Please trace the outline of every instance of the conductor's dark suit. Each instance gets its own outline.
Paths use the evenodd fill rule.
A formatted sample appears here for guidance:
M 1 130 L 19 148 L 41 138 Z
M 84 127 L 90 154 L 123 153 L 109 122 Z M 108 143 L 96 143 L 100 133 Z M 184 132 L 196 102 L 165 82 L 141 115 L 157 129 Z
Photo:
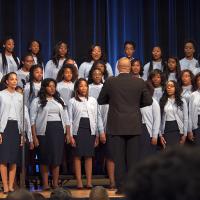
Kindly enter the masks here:
M 112 145 L 113 151 L 113 157 L 115 164 L 115 175 L 116 185 L 119 190 L 123 184 L 123 179 L 126 174 L 127 168 L 130 169 L 137 161 L 139 153 L 139 136 L 142 132 L 142 119 L 140 109 L 140 107 L 148 106 L 152 104 L 152 99 L 146 88 L 143 80 L 138 78 L 133 78 L 130 74 L 126 73 L 121 73 L 116 77 L 111 77 L 105 82 L 103 87 L 98 98 L 98 102 L 100 105 L 105 104 L 109 104 L 109 107 L 107 123 L 107 134 L 110 134 L 110 140 L 108 145 Z

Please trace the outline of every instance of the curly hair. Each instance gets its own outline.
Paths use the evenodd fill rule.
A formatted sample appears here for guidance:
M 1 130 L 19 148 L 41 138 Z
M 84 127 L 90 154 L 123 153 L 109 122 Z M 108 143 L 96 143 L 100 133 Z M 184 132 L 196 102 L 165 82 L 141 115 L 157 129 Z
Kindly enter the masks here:
M 183 102 L 181 98 L 181 93 L 182 91 L 177 82 L 173 80 L 171 80 L 167 82 L 165 88 L 163 95 L 160 100 L 161 115 L 162 113 L 163 115 L 164 109 L 164 108 L 168 100 L 169 95 L 168 94 L 166 88 L 167 88 L 167 84 L 170 82 L 172 82 L 174 84 L 175 90 L 175 103 L 179 109 L 180 108 L 182 111 L 183 107 Z
M 21 59 L 19 68 L 20 70 L 23 66 L 24 65 L 23 62 L 25 62 L 26 58 L 30 56 L 31 57 L 33 58 L 33 55 L 32 54 L 28 52 L 29 53 L 24 54 Z
M 62 44 L 65 44 L 67 47 L 67 52 L 65 56 L 65 58 L 68 58 L 69 51 L 69 47 L 68 47 L 67 43 L 66 43 L 63 41 L 59 41 L 55 46 L 53 52 L 52 60 L 53 62 L 56 66 L 58 68 L 59 61 L 60 57 L 59 53 L 59 49 Z
M 74 96 L 76 100 L 81 102 L 81 99 L 79 97 L 79 92 L 78 91 L 80 83 L 83 81 L 87 84 L 88 89 L 89 90 L 89 86 L 88 81 L 87 80 L 83 78 L 80 78 L 75 82 L 74 87 Z M 88 90 L 87 94 L 86 98 L 88 99 L 88 94 L 89 92 Z
M 124 49 L 125 49 L 127 44 L 132 45 L 133 49 L 136 49 L 136 43 L 133 41 L 128 40 L 124 42 Z
M 163 59 L 163 55 L 161 47 L 157 45 L 158 46 L 154 46 L 153 48 L 158 47 L 160 49 L 161 53 L 161 57 L 162 61 L 161 60 L 162 69 L 166 68 L 166 64 Z M 152 58 L 150 62 L 148 73 L 152 73 L 151 72 L 153 69 L 153 63 L 154 59 L 152 55 Z
M 14 192 L 8 194 L 7 199 L 10 200 L 27 200 L 27 199 L 31 200 L 35 200 L 35 199 L 32 193 L 24 189 L 17 189 L 19 190 L 15 190 Z
M 44 108 L 46 106 L 47 102 L 47 97 L 46 88 L 49 86 L 50 82 L 54 82 L 56 88 L 57 84 L 56 81 L 54 79 L 50 78 L 47 78 L 43 80 L 41 84 L 41 88 L 38 94 L 38 96 L 40 100 L 41 107 Z M 63 101 L 60 97 L 60 95 L 58 91 L 56 90 L 53 96 L 53 97 L 57 102 L 61 104 L 64 109 L 65 107 L 65 105 Z
M 104 70 L 103 77 L 105 81 L 108 77 L 108 74 L 107 67 L 104 61 L 100 60 L 96 61 L 95 61 L 92 66 L 89 72 L 88 79 L 88 84 L 89 84 L 93 83 L 92 74 L 94 70 L 98 68 L 99 69 L 97 65 L 100 64 L 104 66 Z
M 8 65 L 5 53 L 6 49 L 5 50 L 5 45 L 8 40 L 13 40 L 13 41 L 15 40 L 11 37 L 7 37 L 3 40 L 2 45 L 2 60 L 3 72 L 6 73 L 7 73 L 8 67 Z M 18 68 L 19 68 L 20 64 L 14 51 L 12 52 L 12 56 Z
M 41 54 L 42 49 L 42 45 L 40 41 L 34 39 L 30 41 L 29 40 L 27 47 L 27 51 L 30 53 L 32 53 L 31 48 L 32 43 L 34 42 L 38 43 L 39 47 L 39 52 L 35 55 L 37 58 L 38 65 L 39 63 L 42 67 L 43 65 L 43 61 L 44 63 L 43 58 Z
M 99 47 L 101 50 L 101 55 L 100 60 L 105 61 L 103 62 L 107 63 L 107 61 L 104 51 L 103 52 L 102 47 L 98 44 L 93 44 L 90 48 L 88 52 L 88 56 L 86 61 L 89 62 L 91 62 L 93 60 L 92 55 L 92 51 L 93 51 L 95 47 Z
M 1 80 L 0 83 L 0 91 L 1 91 L 7 88 L 6 84 L 5 83 L 5 75 L 4 75 Z
M 191 78 L 192 91 L 195 91 L 195 77 L 191 70 L 187 69 L 183 70 L 181 72 L 181 86 L 183 86 L 182 77 L 184 74 L 185 73 L 189 73 Z
M 57 188 L 53 190 L 50 195 L 50 199 L 53 200 L 53 199 L 56 200 L 72 200 L 73 198 L 72 199 L 72 194 L 70 190 L 66 188 L 66 189 L 61 188 Z
M 7 89 L 7 83 L 6 82 L 12 74 L 16 75 L 16 76 L 18 75 L 14 72 L 9 72 L 11 73 L 8 73 L 2 77 L 0 84 L 0 91 L 5 90 L 3 89 Z
M 192 200 L 196 200 L 200 199 L 200 195 L 199 191 L 200 185 L 200 175 L 199 171 L 200 165 L 200 152 L 198 147 L 175 147 L 177 148 L 172 148 L 155 155 L 139 163 L 129 172 L 127 180 L 125 184 L 125 189 L 128 199 L 143 200 Z
M 142 78 L 143 74 L 143 66 L 141 60 L 137 59 L 133 59 L 132 61 L 131 59 L 131 66 L 133 66 L 135 62 L 139 62 L 140 66 L 140 70 L 139 74 Z
M 65 63 L 61 68 L 58 73 L 57 76 L 56 81 L 59 82 L 63 81 L 64 77 L 64 73 L 65 69 L 70 69 L 72 73 L 72 80 L 70 81 L 74 82 L 75 82 L 75 81 L 78 77 L 78 75 L 76 67 L 74 65 Z
M 75 61 L 72 57 L 68 56 L 64 61 L 62 66 L 66 65 L 67 64 L 72 64 L 67 62 L 70 60 L 73 60 L 75 64 Z
M 95 70 L 97 70 L 101 72 L 102 73 L 100 69 L 97 67 L 93 68 L 90 70 L 91 75 L 90 73 L 90 76 L 88 78 L 88 84 L 90 84 L 94 83 L 94 81 L 92 77 Z M 103 83 L 103 81 L 101 78 L 101 83 Z
M 176 64 L 176 73 L 175 71 L 176 75 L 176 78 L 178 83 L 180 83 L 181 75 L 181 69 L 180 65 L 179 60 L 178 58 L 174 56 L 170 56 L 169 58 L 168 56 L 168 61 L 167 61 L 168 63 L 169 59 L 171 59 L 175 60 Z M 166 80 L 168 80 L 170 73 L 168 66 L 169 65 L 165 65 L 165 67 L 163 71 L 166 77 Z
M 153 69 L 155 70 L 151 71 L 148 77 L 148 82 L 149 80 L 152 84 L 153 86 L 152 78 L 159 74 L 161 78 L 161 86 L 164 91 L 164 89 L 166 81 L 165 75 L 164 75 L 162 71 L 158 69 Z
M 199 89 L 197 85 L 197 80 L 198 80 L 200 76 L 200 72 L 198 73 L 197 73 L 194 79 L 195 86 L 195 90 L 198 90 Z
M 102 186 L 96 186 L 93 188 L 92 189 L 89 196 L 89 200 L 109 200 L 109 197 L 107 189 Z

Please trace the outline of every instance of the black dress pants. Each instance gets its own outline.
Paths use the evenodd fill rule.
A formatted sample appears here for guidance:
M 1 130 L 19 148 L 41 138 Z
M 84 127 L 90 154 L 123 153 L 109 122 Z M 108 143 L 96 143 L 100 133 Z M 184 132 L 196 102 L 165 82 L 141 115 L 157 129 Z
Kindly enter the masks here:
M 118 135 L 113 135 L 110 137 L 109 146 L 110 144 L 113 150 L 112 153 L 113 154 L 112 156 L 114 160 L 115 166 L 115 177 L 116 187 L 119 189 L 123 189 L 124 182 L 127 176 L 127 172 L 131 170 L 135 165 L 138 161 L 139 157 L 139 152 L 140 136 L 138 135 L 124 135 L 126 136 Z

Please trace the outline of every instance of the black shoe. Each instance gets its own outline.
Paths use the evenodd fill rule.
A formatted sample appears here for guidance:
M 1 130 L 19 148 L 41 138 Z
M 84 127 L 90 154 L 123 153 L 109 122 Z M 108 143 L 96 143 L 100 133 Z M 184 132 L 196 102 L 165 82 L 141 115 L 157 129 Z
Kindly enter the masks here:
M 116 195 L 124 195 L 124 191 L 120 188 L 116 190 L 118 191 L 115 192 Z
M 14 189 L 10 189 L 8 193 L 12 193 L 16 191 Z
M 52 186 L 53 191 L 54 190 L 60 188 L 58 184 L 57 186 Z
M 82 187 L 78 187 L 77 185 L 76 189 L 79 190 L 83 190 L 84 189 L 82 185 Z
M 111 185 L 108 186 L 108 190 L 115 190 L 116 188 L 116 186 L 111 184 Z
M 3 191 L 4 196 L 5 195 L 8 195 L 9 191 Z
M 49 187 L 45 187 L 44 186 L 43 191 L 51 191 L 51 188 Z
M 88 190 L 90 190 L 94 187 L 91 185 L 87 185 L 86 188 Z

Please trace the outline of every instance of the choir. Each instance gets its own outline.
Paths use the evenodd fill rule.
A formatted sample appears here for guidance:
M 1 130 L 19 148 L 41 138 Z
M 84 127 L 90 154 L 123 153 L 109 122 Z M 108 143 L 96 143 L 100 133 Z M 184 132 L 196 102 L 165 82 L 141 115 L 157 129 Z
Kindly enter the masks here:
M 84 158 L 87 183 L 86 188 L 91 189 L 92 182 L 93 157 L 98 156 L 99 151 L 95 152 L 95 148 L 99 145 L 101 154 L 103 151 L 103 159 L 106 163 L 108 176 L 110 180 L 110 188 L 115 188 L 114 171 L 115 166 L 112 156 L 112 150 L 107 144 L 110 138 L 107 132 L 107 118 L 109 105 L 98 105 L 97 99 L 105 81 L 114 74 L 111 66 L 106 60 L 102 47 L 95 44 L 89 50 L 88 59 L 78 67 L 75 61 L 69 55 L 69 45 L 62 41 L 58 42 L 53 51 L 52 57 L 45 65 L 41 52 L 41 43 L 36 40 L 30 41 L 27 47 L 27 52 L 20 60 L 14 52 L 15 44 L 14 40 L 8 37 L 3 42 L 2 50 L 0 54 L 0 138 L 0 169 L 4 193 L 14 190 L 14 184 L 16 169 L 20 159 L 20 148 L 24 141 L 22 137 L 23 121 L 24 119 L 26 136 L 31 150 L 36 149 L 35 153 L 39 160 L 44 190 L 49 190 L 48 178 L 49 170 L 53 178 L 52 187 L 58 187 L 60 167 L 67 156 L 72 153 L 74 163 L 73 167 L 77 181 L 77 189 L 83 189 L 81 166 L 81 159 Z M 194 59 L 195 44 L 191 39 L 184 43 L 184 51 L 185 57 L 179 61 L 178 57 L 170 56 L 165 62 L 161 47 L 155 45 L 152 50 L 152 59 L 144 67 L 139 59 L 134 58 L 136 47 L 135 43 L 127 40 L 124 45 L 124 53 L 131 63 L 131 73 L 133 78 L 143 79 L 148 90 L 153 100 L 153 105 L 141 108 L 142 120 L 143 125 L 140 140 L 140 152 L 138 156 L 140 160 L 155 153 L 160 149 L 170 148 L 171 146 L 192 143 L 196 145 L 200 145 L 200 68 L 198 60 Z M 66 143 L 71 145 L 70 152 L 63 151 Z M 117 70 L 118 60 L 115 67 L 115 77 L 119 74 Z M 25 110 L 25 116 L 23 120 L 23 110 Z

